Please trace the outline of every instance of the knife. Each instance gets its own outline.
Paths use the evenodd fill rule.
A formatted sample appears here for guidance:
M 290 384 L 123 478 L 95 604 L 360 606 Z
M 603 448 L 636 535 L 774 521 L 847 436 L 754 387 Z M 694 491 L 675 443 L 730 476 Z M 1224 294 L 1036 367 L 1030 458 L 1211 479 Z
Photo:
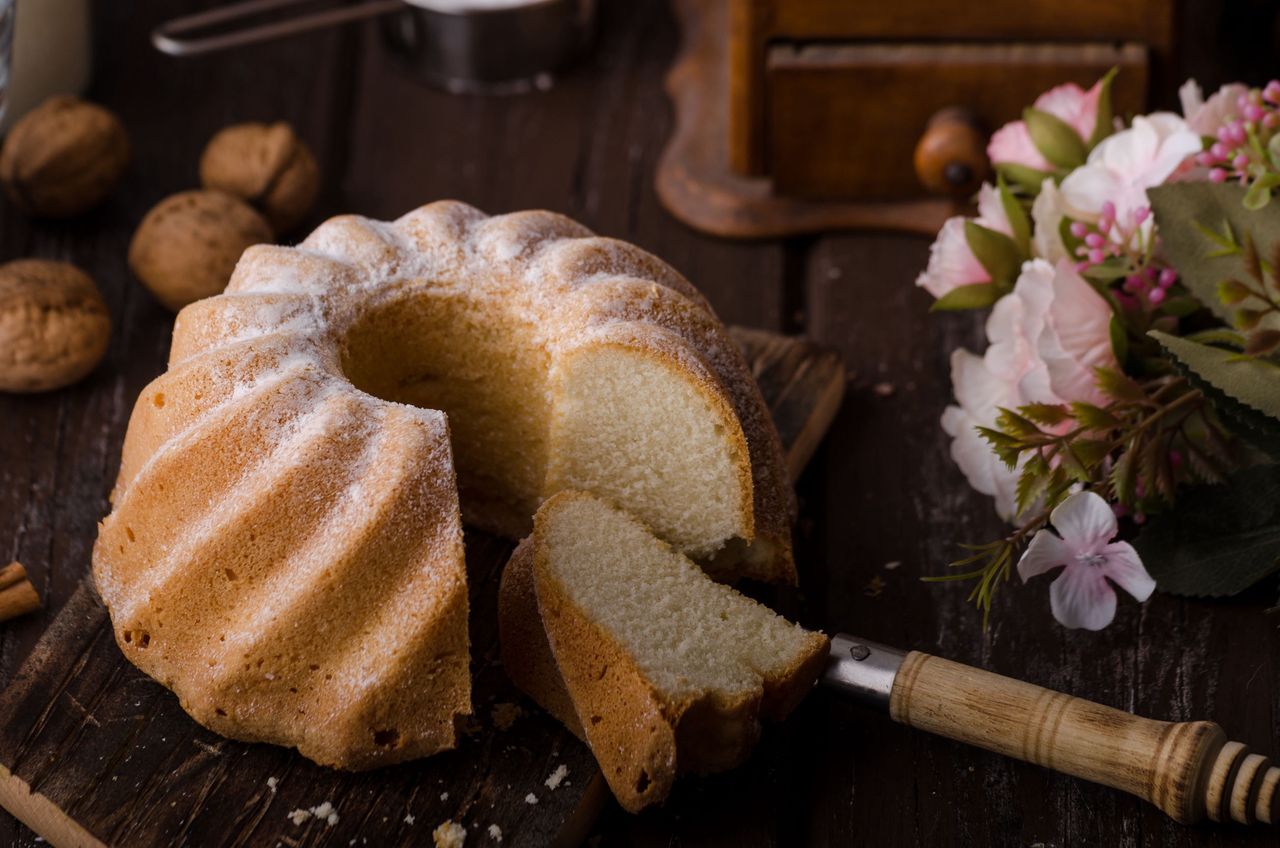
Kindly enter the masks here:
M 1169 722 L 1154 720 L 917 651 L 908 652 L 839 633 L 831 640 L 827 664 L 819 683 L 866 705 L 887 711 L 893 721 L 1121 790 L 1147 800 L 1182 824 L 1203 820 L 1272 824 L 1280 819 L 1280 769 L 1239 742 L 1229 741 L 1219 725 L 1209 721 Z

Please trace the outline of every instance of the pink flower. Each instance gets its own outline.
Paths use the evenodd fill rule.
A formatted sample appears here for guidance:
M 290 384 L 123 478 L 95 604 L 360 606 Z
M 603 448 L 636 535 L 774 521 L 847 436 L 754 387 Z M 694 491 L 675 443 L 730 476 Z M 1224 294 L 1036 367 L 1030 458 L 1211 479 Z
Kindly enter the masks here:
M 1025 271 L 1014 290 L 1028 305 L 1028 314 L 1039 314 L 1043 316 L 1036 340 L 1037 352 L 1044 365 L 1047 390 L 1023 388 L 1030 394 L 1052 395 L 1065 401 L 1084 401 L 1097 404 L 1105 403 L 1105 397 L 1096 384 L 1095 368 L 1116 366 L 1110 333 L 1111 307 L 1067 261 L 1060 261 L 1054 269 L 1047 286 L 1039 275 L 1033 281 Z
M 1017 120 L 1004 125 L 991 136 L 987 150 L 988 157 L 993 165 L 1006 164 L 1021 165 L 1042 172 L 1052 172 L 1056 169 L 1040 152 L 1032 140 L 1026 124 L 1023 120 Z
M 1042 94 L 1034 103 L 1034 108 L 1057 117 L 1073 129 L 1086 142 L 1091 138 L 1096 126 L 1102 81 L 1099 81 L 1087 91 L 1073 83 L 1058 86 Z M 1007 124 L 993 134 L 988 145 L 988 157 L 993 164 L 1009 163 L 1022 165 L 1039 171 L 1050 172 L 1056 169 L 1035 146 L 1024 121 L 1018 120 Z
M 1095 493 L 1085 491 L 1070 495 L 1052 511 L 1050 521 L 1060 536 L 1045 529 L 1037 532 L 1018 563 L 1018 571 L 1023 581 L 1060 567 L 1065 569 L 1050 586 L 1051 609 L 1055 618 L 1066 627 L 1100 630 L 1110 624 L 1115 615 L 1116 597 L 1112 582 L 1141 602 L 1148 599 L 1156 586 L 1133 547 L 1125 542 L 1110 542 L 1118 530 L 1115 514 L 1105 500 Z
M 1035 108 L 1053 115 L 1072 127 L 1086 143 L 1094 133 L 1098 115 L 1098 107 L 1103 81 L 1098 81 L 1087 91 L 1074 83 L 1068 83 L 1051 89 L 1040 96 L 1035 102 Z
M 969 284 L 991 282 L 991 277 L 972 252 L 965 237 L 963 217 L 958 216 L 947 219 L 930 249 L 930 257 L 927 267 L 917 278 L 916 285 L 924 288 L 936 298 L 941 298 L 954 289 Z
M 1060 190 L 1066 210 L 1072 218 L 1097 223 L 1107 203 L 1113 203 L 1115 220 L 1127 226 L 1135 222 L 1135 216 L 1149 207 L 1145 190 L 1163 183 L 1189 158 L 1201 150 L 1202 139 L 1177 115 L 1165 112 L 1136 117 L 1131 127 L 1105 139 L 1091 152 L 1085 165 L 1071 172 L 1062 182 Z M 1150 218 L 1142 224 L 1144 233 L 1150 230 Z
M 1103 398 L 1092 377 L 1095 366 L 1116 366 L 1109 335 L 1110 306 L 1065 260 L 1055 266 L 1039 259 L 1025 263 L 1013 292 L 996 302 L 985 328 L 990 345 L 981 357 L 962 349 L 952 354 L 952 378 L 957 404 L 946 408 L 941 426 L 952 439 L 951 455 L 974 489 L 995 498 L 997 512 L 1007 520 L 1016 520 L 1016 493 L 1017 471 L 1004 465 L 974 429 L 979 426 L 993 427 L 1000 407 L 1012 409 L 1032 402 L 1057 403 L 1079 400 L 1098 402 Z
M 1240 117 L 1238 105 L 1239 98 L 1248 93 L 1248 87 L 1240 83 L 1224 85 L 1205 102 L 1203 92 L 1194 79 L 1189 79 L 1179 90 L 1183 114 L 1190 129 L 1202 136 L 1216 136 L 1219 128 Z
M 965 219 L 958 216 L 949 219 L 945 222 L 930 250 L 930 257 L 927 269 L 918 276 L 916 284 L 930 292 L 936 298 L 940 298 L 959 286 L 991 282 L 991 276 L 972 253 L 964 232 Z M 979 191 L 978 200 L 979 216 L 975 223 L 1010 236 L 1012 229 L 996 189 L 985 183 Z

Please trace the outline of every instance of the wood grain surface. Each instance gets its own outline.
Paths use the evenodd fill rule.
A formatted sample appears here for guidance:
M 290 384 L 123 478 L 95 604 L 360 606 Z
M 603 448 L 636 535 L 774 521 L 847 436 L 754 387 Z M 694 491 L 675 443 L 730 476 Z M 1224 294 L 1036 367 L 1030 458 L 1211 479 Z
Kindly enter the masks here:
M 803 331 L 835 347 L 853 374 L 833 427 L 800 479 L 801 518 L 796 533 L 805 623 L 930 652 L 1162 720 L 1210 719 L 1260 753 L 1280 753 L 1280 642 L 1271 589 L 1226 602 L 1189 601 L 1158 594 L 1143 608 L 1123 599 L 1114 625 L 1101 633 L 1065 632 L 1049 616 L 1046 580 L 1003 588 L 987 632 L 958 588 L 921 584 L 919 575 L 942 572 L 957 540 L 982 540 L 1001 529 L 987 499 L 970 491 L 950 460 L 937 421 L 950 396 L 949 354 L 957 346 L 982 347 L 982 317 L 926 315 L 929 297 L 911 284 L 927 259 L 927 237 L 857 234 L 733 244 L 697 235 L 664 212 L 652 187 L 657 162 L 674 121 L 662 82 L 679 44 L 675 18 L 662 0 L 602 0 L 599 41 L 590 58 L 542 93 L 498 99 L 447 96 L 399 74 L 367 26 L 183 62 L 159 56 L 146 45 L 147 31 L 172 14 L 214 5 L 213 0 L 138 0 L 95 4 L 97 64 L 92 96 L 122 113 L 137 155 L 124 184 L 104 208 L 68 225 L 35 224 L 0 204 L 0 261 L 31 255 L 70 259 L 91 271 L 103 289 L 115 327 L 108 359 L 89 380 L 64 392 L 32 397 L 0 396 L 0 561 L 25 564 L 46 606 L 0 626 L 0 685 L 7 683 L 83 578 L 133 398 L 163 367 L 172 320 L 128 275 L 123 259 L 131 230 L 153 201 L 194 184 L 198 151 L 213 131 L 234 120 L 289 119 L 315 148 L 325 175 L 324 195 L 313 221 L 345 210 L 390 217 L 429 199 L 454 196 L 495 212 L 541 206 L 572 214 L 603 234 L 630 239 L 661 255 L 701 286 L 726 321 L 772 330 Z M 1137 798 L 913 730 L 821 694 L 768 735 L 748 766 L 730 775 L 682 783 L 667 808 L 635 818 L 607 805 L 592 834 L 608 846 L 1032 846 L 1222 846 L 1275 844 L 1270 833 L 1226 826 L 1182 827 Z M 1209 90 L 1239 75 L 1258 84 L 1274 73 L 1276 19 L 1273 4 L 1188 2 L 1179 2 L 1180 68 L 1158 88 L 1156 104 L 1176 108 L 1176 83 L 1192 74 Z M 36 848 L 33 834 L 0 812 L 0 844 Z

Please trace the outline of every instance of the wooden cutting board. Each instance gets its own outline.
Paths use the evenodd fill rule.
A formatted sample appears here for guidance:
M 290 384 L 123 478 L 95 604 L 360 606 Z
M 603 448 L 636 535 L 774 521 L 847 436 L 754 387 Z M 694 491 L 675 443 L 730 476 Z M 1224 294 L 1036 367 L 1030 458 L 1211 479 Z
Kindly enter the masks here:
M 469 846 L 494 845 L 488 827 L 498 825 L 505 845 L 575 844 L 585 836 L 608 793 L 588 749 L 511 688 L 497 661 L 496 593 L 500 573 L 513 545 L 506 541 L 468 530 L 466 540 L 471 599 L 475 718 L 455 752 L 358 775 L 317 766 L 286 748 L 227 740 L 197 725 L 180 709 L 174 696 L 126 662 L 115 645 L 109 619 L 89 579 L 81 585 L 0 698 L 0 804 L 55 846 L 374 846 L 431 844 L 431 831 L 448 819 L 466 826 Z M 783 438 L 793 479 L 804 467 L 838 409 L 846 381 L 839 354 L 801 339 L 736 328 L 732 332 L 744 350 Z M 335 823 L 313 817 L 295 824 L 289 814 L 329 802 L 338 815 Z M 495 706 L 517 704 L 523 713 L 511 724 L 495 719 Z M 545 781 L 560 765 L 568 768 L 565 780 L 552 791 Z

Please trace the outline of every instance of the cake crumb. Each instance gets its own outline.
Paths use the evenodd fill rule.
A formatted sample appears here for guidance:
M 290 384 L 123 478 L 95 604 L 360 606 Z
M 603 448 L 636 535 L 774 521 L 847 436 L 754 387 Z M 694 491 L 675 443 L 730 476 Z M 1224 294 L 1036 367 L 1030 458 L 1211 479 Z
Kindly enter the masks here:
M 864 595 L 870 598 L 876 598 L 880 596 L 886 586 L 885 581 L 877 575 L 872 577 L 863 590 Z
M 406 814 L 404 821 L 405 824 L 412 825 L 415 823 L 416 819 L 412 814 Z
M 506 731 L 523 715 L 523 711 L 518 704 L 507 702 L 501 702 L 494 705 L 491 714 L 492 722 L 495 728 L 501 731 Z
M 336 825 L 340 819 L 337 811 L 330 801 L 326 801 L 317 806 L 308 809 L 298 808 L 286 816 L 297 826 L 314 817 L 325 822 L 330 826 Z
M 567 765 L 561 764 L 545 779 L 545 784 L 549 790 L 555 791 L 564 780 L 568 773 Z
M 451 820 L 442 823 L 432 833 L 435 848 L 463 848 L 467 834 L 465 828 Z
M 873 392 L 877 397 L 886 398 L 893 396 L 896 392 L 896 388 L 893 383 L 887 382 L 879 382 L 873 386 Z
M 445 791 L 440 794 L 440 801 L 444 801 L 448 800 L 449 796 L 449 792 Z
M 883 568 L 886 570 L 895 570 L 902 565 L 902 561 L 891 561 L 884 564 Z
M 267 778 L 267 785 L 269 789 L 273 792 L 277 790 L 278 784 L 278 779 L 273 776 Z
M 496 842 L 501 842 L 503 838 L 501 828 L 496 824 L 490 824 L 488 827 L 488 836 Z
M 526 804 L 535 805 L 538 803 L 538 797 L 533 793 L 531 792 L 526 795 L 525 800 Z

